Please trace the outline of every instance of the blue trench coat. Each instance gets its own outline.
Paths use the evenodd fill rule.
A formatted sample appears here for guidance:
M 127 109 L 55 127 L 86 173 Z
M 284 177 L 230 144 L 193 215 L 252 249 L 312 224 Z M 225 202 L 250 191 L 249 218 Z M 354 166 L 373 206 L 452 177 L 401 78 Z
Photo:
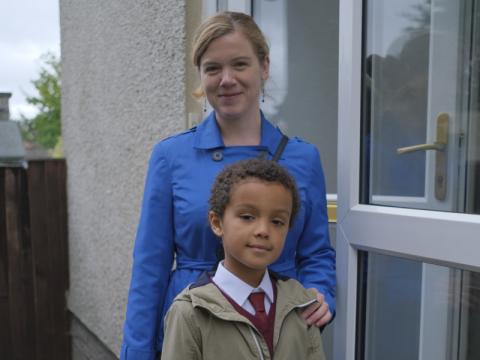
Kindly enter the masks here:
M 219 241 L 209 227 L 207 216 L 210 190 L 216 175 L 226 164 L 267 153 L 271 158 L 283 135 L 261 114 L 261 145 L 225 147 L 213 111 L 201 124 L 189 130 L 161 141 L 154 147 L 149 164 L 140 221 L 134 248 L 134 258 L 121 353 L 121 360 L 155 359 L 156 352 L 161 350 L 163 337 L 163 318 L 175 296 L 190 283 L 194 282 L 203 271 L 212 269 L 215 264 Z M 296 179 L 302 206 L 287 238 L 282 255 L 269 269 L 281 274 L 297 279 L 307 288 L 314 287 L 324 294 L 331 311 L 335 312 L 335 253 L 329 242 L 324 175 L 316 147 L 297 138 L 290 138 L 279 161 Z M 176 254 L 176 268 L 172 270 Z

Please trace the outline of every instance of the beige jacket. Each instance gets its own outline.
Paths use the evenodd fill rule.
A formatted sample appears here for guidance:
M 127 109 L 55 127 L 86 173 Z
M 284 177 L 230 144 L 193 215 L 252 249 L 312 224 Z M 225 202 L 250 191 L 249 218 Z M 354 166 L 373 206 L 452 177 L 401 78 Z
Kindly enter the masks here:
M 191 286 L 180 293 L 175 299 L 166 316 L 165 325 L 165 334 L 162 351 L 162 360 L 188 360 L 192 359 L 219 360 L 271 359 L 267 345 L 260 333 L 248 319 L 238 313 L 213 283 L 209 282 L 204 278 L 198 284 Z M 277 279 L 277 288 L 276 311 L 274 329 L 274 360 L 286 359 L 293 360 L 324 360 L 325 356 L 319 329 L 313 326 L 309 327 L 301 317 L 298 311 L 315 301 L 315 295 L 311 292 L 304 289 L 300 283 L 292 279 L 285 280 Z

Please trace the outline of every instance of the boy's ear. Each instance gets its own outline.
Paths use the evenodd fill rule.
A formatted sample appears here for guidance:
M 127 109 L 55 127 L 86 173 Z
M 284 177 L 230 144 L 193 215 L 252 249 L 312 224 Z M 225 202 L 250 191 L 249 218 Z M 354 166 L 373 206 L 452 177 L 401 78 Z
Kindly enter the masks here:
M 210 225 L 210 226 L 212 230 L 216 236 L 221 237 L 223 236 L 223 231 L 221 219 L 215 212 L 211 211 L 209 211 L 208 217 Z

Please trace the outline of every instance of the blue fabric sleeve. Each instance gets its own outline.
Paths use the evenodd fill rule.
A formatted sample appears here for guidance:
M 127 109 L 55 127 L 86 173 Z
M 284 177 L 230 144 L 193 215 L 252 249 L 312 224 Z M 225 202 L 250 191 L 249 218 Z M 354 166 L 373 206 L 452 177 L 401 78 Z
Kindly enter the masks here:
M 160 315 L 162 308 L 173 262 L 174 250 L 172 195 L 171 173 L 167 162 L 167 158 L 161 142 L 154 149 L 150 160 L 147 174 L 140 220 L 134 247 L 132 275 L 128 299 L 123 341 L 120 359 L 125 360 L 152 360 L 156 357 L 157 346 L 156 342 Z
M 313 150 L 308 161 L 311 167 L 311 173 L 307 183 L 307 198 L 306 219 L 304 229 L 298 242 L 296 259 L 298 278 L 305 288 L 316 288 L 323 294 L 333 316 L 335 312 L 336 269 L 335 260 L 335 252 L 330 243 L 329 236 L 325 183 L 324 176 L 320 161 L 320 157 L 317 149 L 312 146 Z

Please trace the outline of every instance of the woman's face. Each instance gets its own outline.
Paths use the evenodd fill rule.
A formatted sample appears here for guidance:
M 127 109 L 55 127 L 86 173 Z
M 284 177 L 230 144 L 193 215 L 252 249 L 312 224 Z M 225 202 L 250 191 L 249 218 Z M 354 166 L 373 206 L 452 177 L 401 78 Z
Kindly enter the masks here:
M 268 57 L 260 63 L 249 40 L 240 31 L 234 31 L 211 42 L 201 59 L 199 69 L 202 88 L 211 106 L 215 109 L 218 120 L 222 121 L 234 119 L 245 119 L 251 116 L 258 116 L 259 108 L 259 96 L 262 83 L 268 78 L 269 64 Z

